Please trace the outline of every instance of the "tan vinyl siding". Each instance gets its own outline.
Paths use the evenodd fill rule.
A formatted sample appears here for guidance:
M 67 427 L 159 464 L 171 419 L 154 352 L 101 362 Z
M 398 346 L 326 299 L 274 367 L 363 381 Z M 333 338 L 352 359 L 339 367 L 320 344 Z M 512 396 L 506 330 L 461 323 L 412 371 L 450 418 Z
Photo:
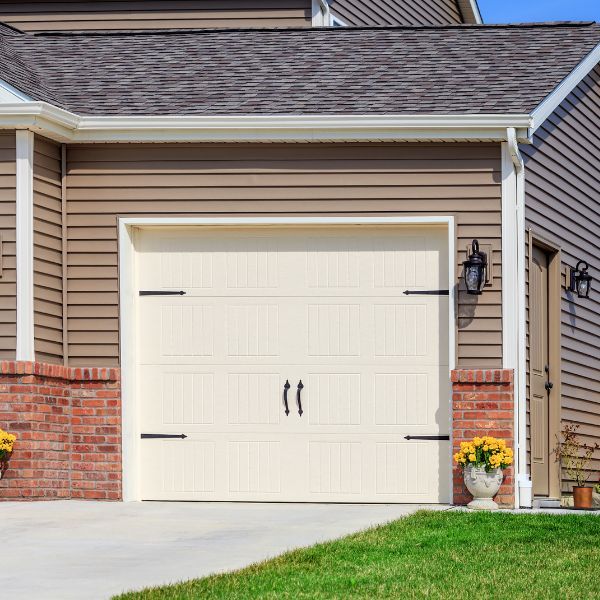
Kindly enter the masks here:
M 286 214 L 455 215 L 457 223 L 457 277 L 467 244 L 474 236 L 494 246 L 494 285 L 478 298 L 460 295 L 458 350 L 459 363 L 464 366 L 501 366 L 501 227 L 500 150 L 498 145 L 410 144 L 399 145 L 176 145 L 97 145 L 68 147 L 68 329 L 70 364 L 115 365 L 118 361 L 117 216 L 247 215 Z
M 35 353 L 36 360 L 48 362 L 62 362 L 62 257 L 61 180 L 61 146 L 36 135 L 34 145 L 33 185 L 34 195 L 34 294 Z
M 581 259 L 588 261 L 594 278 L 591 297 L 585 300 L 571 297 L 562 289 L 561 359 L 562 363 L 562 421 L 580 423 L 580 431 L 588 443 L 600 442 L 600 294 L 599 290 L 600 272 L 600 68 L 596 67 L 561 105 L 536 133 L 533 146 L 523 146 L 522 150 L 526 156 L 526 213 L 527 225 L 534 232 L 561 248 L 563 267 L 573 266 Z M 597 472 L 600 468 L 600 453 L 597 453 L 592 468 Z
M 331 11 L 347 25 L 353 26 L 394 25 L 430 25 L 457 24 L 463 22 L 462 16 L 456 1 L 452 0 L 374 0 L 367 2 L 363 0 L 330 0 Z
M 16 197 L 16 166 L 15 133 L 6 134 L 0 134 L 0 262 L 1 266 L 0 277 L 0 358 L 14 360 L 16 351 L 16 266 L 15 249 Z
M 311 0 L 179 0 L 170 2 L 117 0 L 84 2 L 79 0 L 52 2 L 47 0 L 15 3 L 0 0 L 0 20 L 24 31 L 100 30 L 190 28 L 257 27 L 305 27 L 311 25 Z

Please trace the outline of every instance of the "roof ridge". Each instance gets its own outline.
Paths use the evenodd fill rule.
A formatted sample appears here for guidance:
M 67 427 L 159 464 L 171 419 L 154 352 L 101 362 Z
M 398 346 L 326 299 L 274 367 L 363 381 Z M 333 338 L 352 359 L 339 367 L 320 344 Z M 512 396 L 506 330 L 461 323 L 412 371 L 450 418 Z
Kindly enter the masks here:
M 545 28 L 587 27 L 600 24 L 595 21 L 556 21 L 550 22 L 479 24 L 408 25 L 337 27 L 279 27 L 243 28 L 239 27 L 231 28 L 185 28 L 133 30 L 62 31 L 43 31 L 30 34 L 34 37 L 101 37 L 140 36 L 185 34 L 190 35 L 217 33 L 251 32 L 272 33 L 344 32 L 359 31 L 430 30 L 442 30 L 453 29 L 457 30 L 512 29 Z

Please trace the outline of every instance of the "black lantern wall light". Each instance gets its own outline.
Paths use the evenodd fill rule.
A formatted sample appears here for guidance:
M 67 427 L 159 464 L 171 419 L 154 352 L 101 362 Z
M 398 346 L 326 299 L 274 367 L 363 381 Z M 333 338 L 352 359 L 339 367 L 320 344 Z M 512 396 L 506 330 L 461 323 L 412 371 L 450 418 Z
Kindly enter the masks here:
M 570 274 L 569 291 L 576 293 L 579 298 L 588 298 L 590 293 L 592 278 L 588 273 L 589 265 L 584 260 L 579 260 L 575 268 L 570 270 Z
M 472 241 L 471 252 L 466 261 L 463 262 L 463 272 L 466 289 L 468 294 L 481 295 L 484 286 L 487 280 L 488 262 L 486 252 L 479 251 L 479 241 L 475 239 Z

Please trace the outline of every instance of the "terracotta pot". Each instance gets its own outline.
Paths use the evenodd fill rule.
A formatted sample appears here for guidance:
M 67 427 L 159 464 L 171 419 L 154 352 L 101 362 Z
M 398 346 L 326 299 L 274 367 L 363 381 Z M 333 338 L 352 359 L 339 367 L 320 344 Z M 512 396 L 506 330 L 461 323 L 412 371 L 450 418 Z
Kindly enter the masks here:
M 594 489 L 590 487 L 582 487 L 574 486 L 573 491 L 574 507 L 580 509 L 588 509 L 592 508 L 593 498 L 592 494 Z

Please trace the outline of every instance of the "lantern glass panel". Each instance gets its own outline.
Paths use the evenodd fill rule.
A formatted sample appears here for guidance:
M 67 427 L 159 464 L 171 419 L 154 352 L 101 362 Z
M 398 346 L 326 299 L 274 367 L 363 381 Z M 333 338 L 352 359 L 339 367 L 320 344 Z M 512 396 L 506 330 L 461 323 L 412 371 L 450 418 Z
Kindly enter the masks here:
M 584 276 L 578 279 L 577 286 L 577 290 L 578 296 L 584 298 L 588 296 L 589 292 L 589 279 Z
M 468 291 L 476 292 L 480 291 L 480 287 L 482 276 L 482 267 L 478 265 L 468 267 L 465 276 L 465 280 L 466 286 Z

